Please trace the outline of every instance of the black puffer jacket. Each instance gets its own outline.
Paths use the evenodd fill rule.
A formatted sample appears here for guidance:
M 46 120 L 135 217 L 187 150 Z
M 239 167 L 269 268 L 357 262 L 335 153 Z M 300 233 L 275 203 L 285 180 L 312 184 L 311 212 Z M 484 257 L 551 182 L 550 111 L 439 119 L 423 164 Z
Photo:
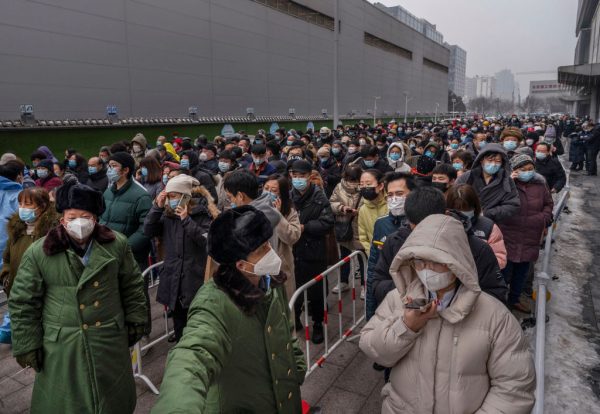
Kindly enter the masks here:
M 153 205 L 144 222 L 144 234 L 149 237 L 161 237 L 165 252 L 164 264 L 160 273 L 160 282 L 157 294 L 157 301 L 173 310 L 178 299 L 183 308 L 188 308 L 196 293 L 203 284 L 207 255 L 207 243 L 205 235 L 208 231 L 212 219 L 217 212 L 213 202 L 207 200 L 208 191 L 201 187 L 195 190 L 195 194 L 201 197 L 193 198 L 190 203 L 191 209 L 190 215 L 183 221 L 171 211 Z
M 566 174 L 558 158 L 551 156 L 543 160 L 535 159 L 535 170 L 545 178 L 549 189 L 558 192 L 562 190 L 566 183 Z
M 326 246 L 325 239 L 326 234 L 333 228 L 334 222 L 334 216 L 329 201 L 321 188 L 311 184 L 304 195 L 300 194 L 297 190 L 292 190 L 292 198 L 300 219 L 300 223 L 305 227 L 300 238 L 293 248 L 293 251 L 295 259 L 307 262 L 323 262 L 326 260 L 325 255 L 325 250 Z

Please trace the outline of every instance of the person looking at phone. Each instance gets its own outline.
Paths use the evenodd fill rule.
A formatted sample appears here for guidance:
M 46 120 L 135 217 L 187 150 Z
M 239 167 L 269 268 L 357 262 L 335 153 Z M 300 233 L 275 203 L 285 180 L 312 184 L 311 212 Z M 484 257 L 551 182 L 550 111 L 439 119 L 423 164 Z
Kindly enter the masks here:
M 387 295 L 375 314 L 361 332 L 360 349 L 379 364 L 391 368 L 390 380 L 382 390 L 383 402 L 382 413 L 443 411 L 459 413 L 492 412 L 529 413 L 534 406 L 535 371 L 532 357 L 518 321 L 501 302 L 480 290 L 477 271 L 463 224 L 451 216 L 436 214 L 427 217 L 416 226 L 392 262 L 390 272 L 396 288 Z M 410 309 L 416 301 L 421 302 L 418 309 Z
M 175 340 L 179 342 L 186 324 L 189 307 L 199 288 L 203 285 L 207 256 L 206 234 L 213 219 L 218 215 L 218 211 L 208 190 L 200 185 L 199 181 L 189 175 L 181 174 L 169 180 L 164 190 L 158 195 L 145 219 L 143 230 L 146 237 L 161 237 L 164 250 L 164 264 L 160 273 L 161 280 L 157 293 L 157 302 L 166 306 L 172 312 Z

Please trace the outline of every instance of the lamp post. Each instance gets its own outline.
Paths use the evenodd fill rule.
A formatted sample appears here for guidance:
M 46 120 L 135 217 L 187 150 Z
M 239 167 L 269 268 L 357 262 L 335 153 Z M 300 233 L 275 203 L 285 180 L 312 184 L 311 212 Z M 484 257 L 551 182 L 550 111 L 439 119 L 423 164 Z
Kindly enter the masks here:
M 334 58 L 333 67 L 333 99 L 333 129 L 336 129 L 339 122 L 338 94 L 338 54 L 339 32 L 340 28 L 339 23 L 339 0 L 335 0 L 334 7 L 334 37 L 333 60 Z
M 456 98 L 452 98 L 452 113 L 454 119 L 455 116 L 455 108 Z
M 436 103 L 436 110 L 435 114 L 434 123 L 437 123 L 437 120 L 438 112 L 440 104 L 438 103 Z
M 375 96 L 374 99 L 374 104 L 373 121 L 373 127 L 375 127 L 376 123 L 377 104 L 377 100 L 381 99 L 381 97 L 379 96 Z
M 404 124 L 408 123 L 407 122 L 408 108 L 408 103 L 412 98 L 409 99 L 409 92 L 405 91 L 404 93 L 405 97 L 405 103 L 404 120 Z

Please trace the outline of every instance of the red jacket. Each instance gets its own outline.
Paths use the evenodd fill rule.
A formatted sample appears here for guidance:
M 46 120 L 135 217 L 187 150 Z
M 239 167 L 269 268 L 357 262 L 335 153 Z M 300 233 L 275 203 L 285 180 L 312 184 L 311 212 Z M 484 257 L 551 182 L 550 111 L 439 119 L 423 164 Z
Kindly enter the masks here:
M 49 192 L 53 190 L 53 189 L 62 185 L 62 180 L 58 177 L 53 175 L 53 176 L 42 179 L 40 178 L 36 180 L 35 181 L 36 186 L 41 187 L 45 189 Z

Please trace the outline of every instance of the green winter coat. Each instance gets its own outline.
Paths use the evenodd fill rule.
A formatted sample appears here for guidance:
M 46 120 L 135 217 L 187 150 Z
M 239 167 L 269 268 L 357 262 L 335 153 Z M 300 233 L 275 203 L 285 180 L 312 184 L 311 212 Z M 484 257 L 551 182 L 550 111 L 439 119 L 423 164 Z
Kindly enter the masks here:
M 16 276 L 22 256 L 30 245 L 35 241 L 46 235 L 50 229 L 58 225 L 60 218 L 52 203 L 40 216 L 36 221 L 32 235 L 27 235 L 27 224 L 20 219 L 18 212 L 13 215 L 7 224 L 8 240 L 6 247 L 3 254 L 3 266 L 0 275 L 0 285 L 4 285 L 4 290 L 8 298 L 14 280 Z
M 124 236 L 98 224 L 94 233 L 88 264 L 84 267 L 81 259 L 70 246 L 68 236 L 62 225 L 52 229 L 46 237 L 34 242 L 24 255 L 12 289 L 9 304 L 12 327 L 13 355 L 18 356 L 42 347 L 43 359 L 41 372 L 36 375 L 31 405 L 31 413 L 58 414 L 128 414 L 133 412 L 137 400 L 129 353 L 127 324 L 147 324 L 146 304 L 141 274 Z
M 131 179 L 117 191 L 116 184 L 109 186 L 103 195 L 105 201 L 106 207 L 105 211 L 100 218 L 99 222 L 113 230 L 122 233 L 128 238 L 128 242 L 137 261 L 141 263 L 146 261 L 150 247 L 150 239 L 143 234 L 143 227 L 145 218 L 152 205 L 152 200 L 150 196 L 143 186 Z
M 243 311 L 226 292 L 212 280 L 199 290 L 190 308 L 187 325 L 181 340 L 170 352 L 158 402 L 152 410 L 152 414 L 181 413 L 301 413 L 300 385 L 303 381 L 306 368 L 304 356 L 291 332 L 288 307 L 282 285 L 269 291 L 256 306 L 256 312 L 251 315 Z

